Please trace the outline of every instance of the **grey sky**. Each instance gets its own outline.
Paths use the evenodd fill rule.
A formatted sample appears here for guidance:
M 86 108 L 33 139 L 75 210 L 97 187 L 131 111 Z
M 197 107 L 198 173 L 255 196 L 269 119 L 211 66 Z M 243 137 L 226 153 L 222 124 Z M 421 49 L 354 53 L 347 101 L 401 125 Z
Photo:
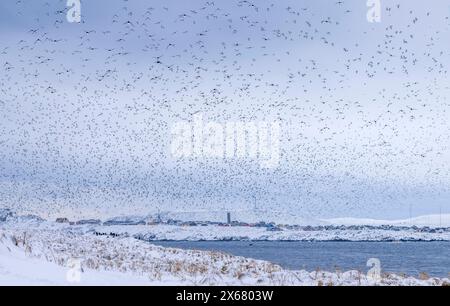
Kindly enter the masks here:
M 108 211 L 131 214 L 158 209 L 254 209 L 280 211 L 299 216 L 332 217 L 354 216 L 382 218 L 407 218 L 411 204 L 415 214 L 450 212 L 450 139 L 449 108 L 450 86 L 448 82 L 450 7 L 449 1 L 382 1 L 381 23 L 368 23 L 366 1 L 229 1 L 82 1 L 82 24 L 69 24 L 65 17 L 65 1 L 6 1 L 0 3 L 0 113 L 1 175 L 0 198 L 5 205 L 46 213 Z M 280 121 L 282 125 L 282 158 L 278 169 L 262 170 L 251 160 L 229 161 L 207 159 L 175 162 L 169 154 L 171 124 L 180 120 L 189 120 L 198 112 L 213 121 Z

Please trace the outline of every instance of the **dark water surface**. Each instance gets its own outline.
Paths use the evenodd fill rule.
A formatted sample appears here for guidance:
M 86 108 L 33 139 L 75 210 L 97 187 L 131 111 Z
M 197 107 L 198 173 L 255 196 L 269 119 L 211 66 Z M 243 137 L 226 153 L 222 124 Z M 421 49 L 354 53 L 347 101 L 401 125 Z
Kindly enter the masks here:
M 382 271 L 387 272 L 404 273 L 408 275 L 415 276 L 422 272 L 427 272 L 430 276 L 443 277 L 450 277 L 450 242 L 291 242 L 269 241 L 259 242 L 237 241 L 203 241 L 199 242 L 183 241 L 152 242 L 151 243 L 167 247 L 172 247 L 184 249 L 209 250 L 226 252 L 230 254 L 269 261 L 278 264 L 287 269 L 304 269 L 310 271 L 318 269 L 330 271 L 334 271 L 338 268 L 342 270 L 356 270 L 365 271 L 369 269 L 366 265 L 368 258 L 378 258 L 381 262 Z

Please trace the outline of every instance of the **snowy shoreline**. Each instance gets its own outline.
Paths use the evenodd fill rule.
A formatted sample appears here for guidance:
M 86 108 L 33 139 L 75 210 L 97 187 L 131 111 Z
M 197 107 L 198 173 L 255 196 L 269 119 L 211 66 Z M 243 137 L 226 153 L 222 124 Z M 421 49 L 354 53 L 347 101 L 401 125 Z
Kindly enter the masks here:
M 4 227 L 0 229 L 0 285 L 7 285 L 156 285 L 233 285 L 246 286 L 251 285 L 282 286 L 290 285 L 313 286 L 331 285 L 336 286 L 356 285 L 371 286 L 414 286 L 418 285 L 435 286 L 450 285 L 450 279 L 429 277 L 425 273 L 420 279 L 403 275 L 383 273 L 376 275 L 371 275 L 358 271 L 290 271 L 269 262 L 225 254 L 220 252 L 185 250 L 157 246 L 128 237 L 96 236 L 92 234 L 59 230 L 50 230 L 23 228 L 9 229 Z M 73 265 L 74 260 L 78 263 L 78 267 Z

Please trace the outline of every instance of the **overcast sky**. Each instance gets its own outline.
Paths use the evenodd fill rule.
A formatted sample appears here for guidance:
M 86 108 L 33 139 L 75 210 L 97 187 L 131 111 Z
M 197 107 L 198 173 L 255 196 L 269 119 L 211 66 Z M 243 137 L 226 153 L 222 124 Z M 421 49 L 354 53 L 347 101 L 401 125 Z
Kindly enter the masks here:
M 25 1 L 7 0 L 0 3 L 0 180 L 0 198 L 2 204 L 45 215 L 68 213 L 93 215 L 97 213 L 132 214 L 158 210 L 256 210 L 265 215 L 278 211 L 296 216 L 319 217 L 338 217 L 407 218 L 411 208 L 414 215 L 450 212 L 450 139 L 449 106 L 450 86 L 448 82 L 450 7 L 449 1 L 382 0 L 381 23 L 368 23 L 366 0 L 325 1 L 82 1 L 82 23 L 68 23 L 65 1 Z M 231 121 L 278 121 L 282 125 L 280 165 L 274 169 L 261 169 L 258 162 L 249 159 L 231 160 L 205 158 L 175 160 L 170 156 L 171 126 L 180 120 L 189 121 L 195 113 L 202 113 L 205 119 L 225 124 Z

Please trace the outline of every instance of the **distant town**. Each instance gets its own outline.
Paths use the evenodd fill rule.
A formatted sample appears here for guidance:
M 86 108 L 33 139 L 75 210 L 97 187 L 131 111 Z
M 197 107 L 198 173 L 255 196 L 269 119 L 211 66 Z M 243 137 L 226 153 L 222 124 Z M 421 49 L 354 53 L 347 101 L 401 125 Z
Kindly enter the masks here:
M 122 225 L 120 226 L 150 225 L 168 225 L 185 227 L 204 226 L 212 226 L 210 225 L 228 227 L 254 227 L 265 228 L 269 231 L 282 231 L 282 228 L 290 227 L 292 230 L 296 226 L 282 225 L 278 225 L 273 222 L 266 222 L 262 221 L 255 223 L 241 222 L 232 220 L 230 211 L 226 215 L 226 222 L 208 221 L 185 221 L 168 218 L 164 219 L 158 214 L 154 217 L 138 218 L 140 217 L 116 217 L 103 222 L 101 220 L 95 219 L 80 220 L 75 222 L 71 221 L 67 218 L 57 218 L 56 223 L 65 223 L 71 225 L 92 225 L 115 226 Z

